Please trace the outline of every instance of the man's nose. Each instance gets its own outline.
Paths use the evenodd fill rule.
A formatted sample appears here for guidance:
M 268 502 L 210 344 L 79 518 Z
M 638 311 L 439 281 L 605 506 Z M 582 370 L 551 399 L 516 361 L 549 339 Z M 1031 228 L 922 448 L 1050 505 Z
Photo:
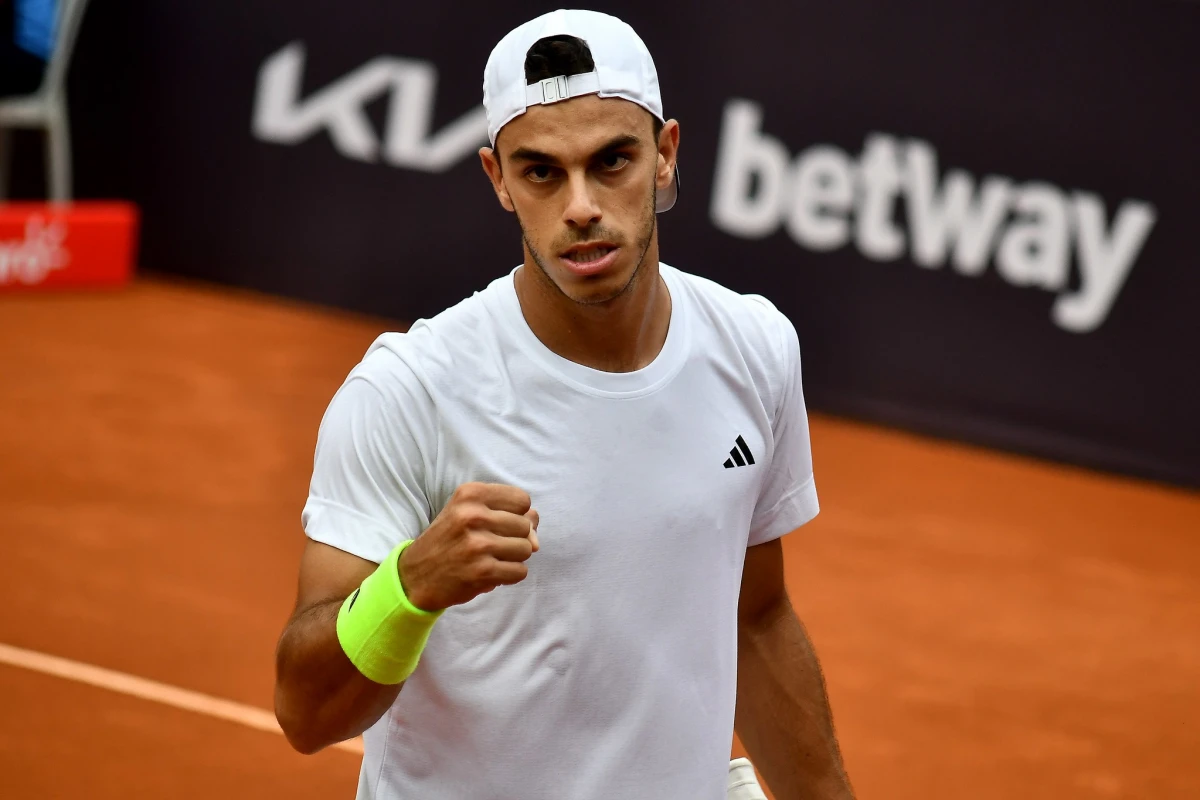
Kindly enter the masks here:
M 577 173 L 569 176 L 567 189 L 569 195 L 563 218 L 569 226 L 574 227 L 585 228 L 600 221 L 602 217 L 602 212 L 593 193 L 593 187 L 585 174 Z

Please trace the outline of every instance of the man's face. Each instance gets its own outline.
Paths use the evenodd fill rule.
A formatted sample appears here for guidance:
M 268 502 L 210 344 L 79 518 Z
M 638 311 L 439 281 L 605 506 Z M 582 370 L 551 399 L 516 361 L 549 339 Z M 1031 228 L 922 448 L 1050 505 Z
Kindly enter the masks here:
M 651 114 L 632 102 L 590 95 L 558 103 L 535 106 L 506 125 L 499 134 L 495 153 L 485 148 L 480 154 L 502 205 L 517 214 L 527 252 L 547 279 L 572 301 L 585 304 L 603 303 L 620 295 L 631 285 L 655 238 L 655 188 L 666 188 L 673 174 L 677 123 L 667 123 L 667 155 L 661 156 Z

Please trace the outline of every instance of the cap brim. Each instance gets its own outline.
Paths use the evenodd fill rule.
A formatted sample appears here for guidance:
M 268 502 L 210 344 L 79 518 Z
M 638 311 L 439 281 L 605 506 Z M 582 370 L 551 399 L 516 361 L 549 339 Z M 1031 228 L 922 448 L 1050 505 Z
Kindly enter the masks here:
M 679 168 L 677 164 L 671 183 L 667 189 L 657 193 L 656 200 L 656 213 L 662 213 L 668 211 L 673 208 L 678 199 L 680 178 L 679 177 Z

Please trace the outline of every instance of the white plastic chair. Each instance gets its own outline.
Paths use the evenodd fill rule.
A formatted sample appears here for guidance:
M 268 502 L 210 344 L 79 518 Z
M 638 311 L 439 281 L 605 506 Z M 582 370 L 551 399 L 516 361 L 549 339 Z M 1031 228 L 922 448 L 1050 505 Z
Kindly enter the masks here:
M 0 99 L 0 201 L 7 195 L 11 128 L 45 128 L 47 137 L 46 164 L 50 200 L 62 202 L 70 200 L 72 191 L 71 154 L 66 91 L 68 68 L 78 31 L 88 0 L 58 0 L 55 25 L 56 41 L 41 85 L 35 93 Z

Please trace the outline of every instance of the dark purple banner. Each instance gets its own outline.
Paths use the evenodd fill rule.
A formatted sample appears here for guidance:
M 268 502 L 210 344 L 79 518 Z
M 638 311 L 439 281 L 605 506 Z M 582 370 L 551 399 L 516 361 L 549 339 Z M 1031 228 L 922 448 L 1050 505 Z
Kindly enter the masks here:
M 681 121 L 682 194 L 678 207 L 660 218 L 663 260 L 743 291 L 763 292 L 792 318 L 801 336 L 807 391 L 812 408 L 1190 486 L 1200 485 L 1200 339 L 1196 220 L 1200 219 L 1200 58 L 1200 5 L 1183 2 L 1013 2 L 981 5 L 940 1 L 915 7 L 869 0 L 797 6 L 701 0 L 669 6 L 621 2 L 601 6 L 635 26 L 657 59 L 666 112 Z M 236 5 L 138 2 L 94 5 L 85 21 L 71 83 L 79 186 L 87 196 L 126 196 L 142 205 L 144 266 L 412 320 L 434 314 L 513 267 L 522 258 L 515 220 L 499 208 L 474 154 L 486 138 L 481 102 L 482 68 L 492 46 L 509 28 L 550 8 L 531 2 L 404 4 L 247 0 Z

